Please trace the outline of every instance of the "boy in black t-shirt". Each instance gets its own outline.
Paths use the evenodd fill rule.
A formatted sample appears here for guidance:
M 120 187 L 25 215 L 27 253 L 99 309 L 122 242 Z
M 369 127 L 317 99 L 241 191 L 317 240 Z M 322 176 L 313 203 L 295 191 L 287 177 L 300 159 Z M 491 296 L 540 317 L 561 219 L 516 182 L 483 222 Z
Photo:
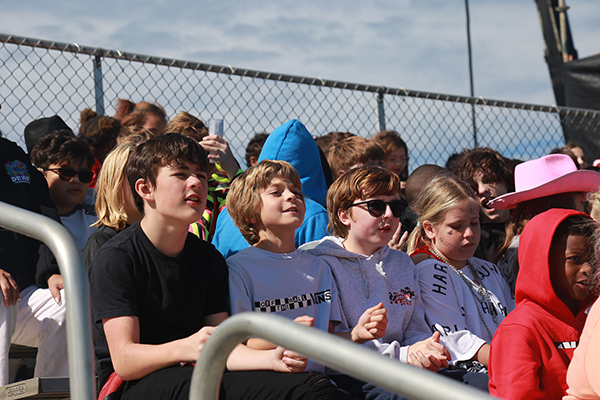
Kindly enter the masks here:
M 143 219 L 107 242 L 100 250 L 90 269 L 90 278 L 95 347 L 100 381 L 102 385 L 113 371 L 124 380 L 122 399 L 188 399 L 192 367 L 180 367 L 181 363 L 196 362 L 204 344 L 219 323 L 228 317 L 228 286 L 227 267 L 222 256 L 209 244 L 188 233 L 189 223 L 199 220 L 204 209 L 207 195 L 206 183 L 208 163 L 206 154 L 196 142 L 177 133 L 153 137 L 136 149 L 127 168 L 127 174 L 137 206 L 144 214 Z M 306 359 L 281 347 L 267 351 L 256 351 L 239 344 L 228 358 L 227 367 L 230 371 L 259 370 L 264 371 L 225 372 L 221 387 L 221 398 L 315 398 L 328 393 L 330 383 L 319 374 L 286 374 L 280 372 L 299 372 L 305 369 Z

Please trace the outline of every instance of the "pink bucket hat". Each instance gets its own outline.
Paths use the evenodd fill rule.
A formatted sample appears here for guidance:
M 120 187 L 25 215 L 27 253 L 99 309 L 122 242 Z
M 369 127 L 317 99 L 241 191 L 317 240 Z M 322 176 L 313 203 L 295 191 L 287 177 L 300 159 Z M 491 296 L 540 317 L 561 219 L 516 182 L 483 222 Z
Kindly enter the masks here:
M 587 193 L 597 191 L 600 186 L 600 173 L 588 170 L 578 170 L 570 156 L 563 154 L 552 154 L 517 165 L 515 169 L 515 192 L 508 193 L 491 200 L 488 204 L 489 208 L 502 209 L 516 208 L 517 204 L 526 201 L 556 194 L 574 192 L 582 192 Z

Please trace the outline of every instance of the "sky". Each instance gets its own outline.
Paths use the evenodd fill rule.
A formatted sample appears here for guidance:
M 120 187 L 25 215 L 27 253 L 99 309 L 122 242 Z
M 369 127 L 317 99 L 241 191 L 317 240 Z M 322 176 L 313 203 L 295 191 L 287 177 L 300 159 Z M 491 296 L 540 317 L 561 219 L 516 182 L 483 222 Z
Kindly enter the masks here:
M 326 1 L 252 0 L 221 0 L 217 2 L 190 0 L 60 1 L 29 0 L 3 2 L 0 23 L 2 33 L 144 54 L 295 75 L 456 95 L 470 95 L 465 18 L 465 3 L 461 1 L 433 0 L 330 0 Z M 475 97 L 548 105 L 555 104 L 547 66 L 544 57 L 544 44 L 535 0 L 470 0 L 470 8 Z M 600 2 L 596 0 L 567 1 L 574 43 L 581 59 L 600 52 Z

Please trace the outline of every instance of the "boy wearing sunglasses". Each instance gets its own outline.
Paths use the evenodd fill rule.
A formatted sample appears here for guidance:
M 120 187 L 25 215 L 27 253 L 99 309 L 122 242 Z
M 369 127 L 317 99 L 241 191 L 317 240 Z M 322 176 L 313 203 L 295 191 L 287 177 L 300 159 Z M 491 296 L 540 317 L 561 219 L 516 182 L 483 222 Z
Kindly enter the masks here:
M 302 324 L 333 332 L 335 326 L 341 323 L 341 314 L 338 296 L 331 272 L 324 262 L 309 254 L 298 251 L 295 246 L 294 233 L 303 224 L 306 207 L 305 199 L 301 191 L 302 185 L 298 172 L 286 161 L 264 160 L 255 166 L 248 169 L 232 183 L 227 200 L 229 212 L 234 222 L 251 246 L 228 258 L 231 310 L 233 314 L 247 311 L 274 312 Z M 369 310 L 363 309 L 354 324 L 343 330 L 337 330 L 338 335 L 359 343 L 383 336 L 387 324 L 386 311 L 381 302 L 375 302 Z M 248 346 L 257 349 L 268 349 L 276 346 L 263 340 L 253 338 L 248 340 Z M 322 372 L 324 367 L 309 362 L 306 370 Z
M 400 181 L 397 175 L 388 169 L 362 166 L 348 171 L 334 182 L 327 193 L 327 206 L 329 218 L 329 228 L 334 235 L 303 245 L 300 249 L 318 257 L 331 267 L 338 290 L 342 308 L 342 322 L 338 329 L 346 329 L 356 323 L 362 310 L 381 302 L 385 305 L 390 323 L 384 337 L 365 344 L 381 353 L 419 367 L 434 370 L 448 365 L 449 355 L 443 345 L 439 343 L 439 333 L 432 334 L 425 320 L 422 299 L 420 293 L 416 268 L 407 254 L 389 248 L 388 244 L 407 205 L 399 196 Z
M 63 224 L 72 235 L 79 249 L 83 250 L 89 236 L 97 229 L 91 226 L 97 219 L 93 205 L 84 204 L 83 201 L 86 196 L 90 183 L 93 179 L 94 175 L 91 168 L 94 163 L 94 158 L 88 145 L 84 140 L 65 133 L 57 132 L 40 139 L 33 148 L 30 155 L 31 161 L 44 175 L 47 181 L 51 198 L 57 209 Z

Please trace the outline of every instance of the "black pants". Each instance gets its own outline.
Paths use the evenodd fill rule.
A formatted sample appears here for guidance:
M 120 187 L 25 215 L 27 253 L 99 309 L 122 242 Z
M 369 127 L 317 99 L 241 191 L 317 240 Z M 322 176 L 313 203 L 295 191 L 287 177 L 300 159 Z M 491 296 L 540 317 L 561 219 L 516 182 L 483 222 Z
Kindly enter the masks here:
M 282 373 L 270 371 L 243 371 L 241 372 L 224 372 L 220 390 L 220 399 L 228 400 L 233 399 L 280 399 L 293 400 L 316 399 L 330 399 L 334 387 L 325 375 L 317 373 Z M 121 400 L 176 400 L 188 400 L 193 367 L 189 366 L 182 367 L 176 366 L 154 372 L 139 380 L 126 382 L 123 391 Z

